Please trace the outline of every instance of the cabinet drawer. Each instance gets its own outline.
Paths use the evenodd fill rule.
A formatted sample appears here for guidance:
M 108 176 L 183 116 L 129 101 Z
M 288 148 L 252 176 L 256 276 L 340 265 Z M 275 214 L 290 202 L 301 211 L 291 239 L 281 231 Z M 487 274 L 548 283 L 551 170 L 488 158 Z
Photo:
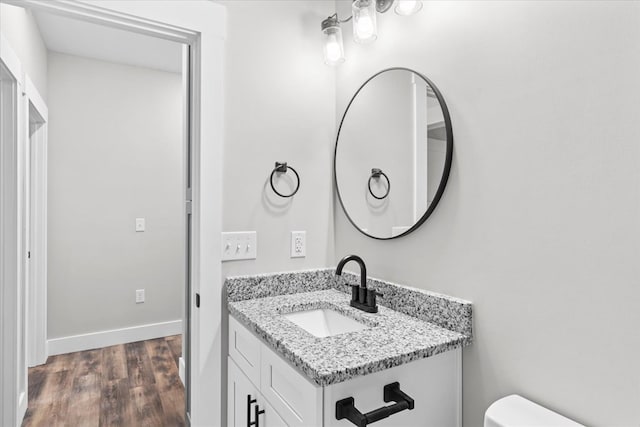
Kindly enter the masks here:
M 289 426 L 322 426 L 322 388 L 313 384 L 268 347 L 263 344 L 261 358 L 261 392 Z
M 255 385 L 259 388 L 260 384 L 260 362 L 261 350 L 262 342 L 234 318 L 229 315 L 229 354 L 239 367 L 251 381 Z
M 414 410 L 403 410 L 375 423 L 371 427 L 461 427 L 461 348 L 423 359 L 326 387 L 324 391 L 324 427 L 353 427 L 352 423 L 346 419 L 336 420 L 336 402 L 349 397 L 354 397 L 355 406 L 360 412 L 366 413 L 394 403 L 383 401 L 383 390 L 385 385 L 398 382 L 402 391 L 414 399 Z

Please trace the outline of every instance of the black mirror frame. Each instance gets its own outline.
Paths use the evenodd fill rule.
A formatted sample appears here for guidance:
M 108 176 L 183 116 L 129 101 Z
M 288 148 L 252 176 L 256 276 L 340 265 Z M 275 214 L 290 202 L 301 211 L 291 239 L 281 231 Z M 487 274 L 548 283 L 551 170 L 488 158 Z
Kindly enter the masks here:
M 334 151 L 334 163 L 333 167 L 334 183 L 340 204 L 344 213 L 349 221 L 359 232 L 371 238 L 379 240 L 390 240 L 405 236 L 416 230 L 425 222 L 435 209 L 443 194 L 448 180 L 451 168 L 453 153 L 453 137 L 452 126 L 449 111 L 442 95 L 438 88 L 434 85 L 432 81 L 420 73 L 405 67 L 393 67 L 382 70 L 376 73 L 365 81 L 357 90 L 349 102 L 342 117 L 337 134 Z M 411 72 L 421 77 L 432 89 L 442 109 L 446 132 L 446 152 L 444 168 L 438 188 L 432 202 L 419 220 L 411 227 L 406 231 L 396 236 L 388 237 L 379 237 L 371 235 L 362 230 L 354 221 L 348 213 L 343 202 L 340 192 L 337 179 L 337 167 L 336 169 L 337 152 L 341 129 L 351 106 L 357 96 L 366 85 L 377 76 L 386 72 L 396 70 L 402 70 Z

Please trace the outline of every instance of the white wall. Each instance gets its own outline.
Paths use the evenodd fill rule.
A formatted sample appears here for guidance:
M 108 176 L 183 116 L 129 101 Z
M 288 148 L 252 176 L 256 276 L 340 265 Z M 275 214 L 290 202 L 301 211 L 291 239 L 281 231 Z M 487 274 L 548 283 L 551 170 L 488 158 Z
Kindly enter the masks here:
M 20 60 L 25 72 L 31 79 L 45 101 L 47 98 L 47 50 L 41 36 L 35 20 L 31 12 L 19 7 L 5 4 L 0 4 L 0 30 L 10 44 Z
M 391 66 L 408 66 L 428 76 L 440 88 L 451 111 L 454 137 L 454 158 L 449 184 L 438 207 L 428 221 L 414 233 L 396 241 L 380 242 L 364 237 L 350 225 L 336 205 L 336 259 L 350 252 L 363 255 L 371 275 L 472 300 L 474 305 L 476 343 L 464 351 L 464 423 L 468 426 L 481 426 L 484 409 L 494 400 L 509 393 L 519 393 L 589 425 L 638 425 L 640 421 L 640 335 L 636 329 L 640 323 L 640 262 L 640 108 L 640 2 L 538 2 L 426 1 L 423 10 L 411 19 L 388 13 L 379 18 L 379 39 L 371 46 L 354 46 L 350 34 L 345 37 L 346 61 L 337 72 L 337 118 L 341 115 L 352 93 L 372 73 Z M 348 16 L 348 2 L 337 2 L 341 16 Z
M 324 65 L 320 49 L 320 22 L 334 10 L 333 2 L 301 1 L 223 1 L 228 11 L 228 34 L 226 42 L 225 87 L 225 149 L 223 227 L 225 231 L 256 230 L 258 238 L 257 260 L 226 262 L 223 266 L 223 276 L 229 275 L 323 267 L 333 260 L 333 220 L 331 160 L 335 133 L 334 70 Z M 276 161 L 287 161 L 300 174 L 301 184 L 298 193 L 290 199 L 283 199 L 275 195 L 269 186 L 268 179 Z M 290 232 L 294 230 L 307 230 L 307 258 L 290 259 Z
M 223 231 L 257 231 L 257 260 L 223 262 L 222 276 L 323 267 L 333 262 L 332 150 L 335 138 L 335 71 L 324 65 L 321 50 L 319 24 L 334 10 L 333 2 L 303 1 L 220 1 L 227 9 L 227 37 L 225 41 L 225 127 L 223 201 Z M 285 161 L 295 168 L 301 179 L 300 189 L 293 198 L 283 199 L 275 195 L 271 189 L 268 180 L 276 161 Z M 222 351 L 221 355 L 223 376 L 220 386 L 222 401 L 223 420 L 226 419 L 226 358 L 228 351 L 226 344 L 226 306 L 223 300 Z M 290 259 L 290 231 L 307 231 L 307 249 L 305 258 Z M 289 191 L 288 185 L 281 185 L 280 192 Z
M 181 319 L 183 310 L 184 276 L 182 101 L 181 75 L 55 53 L 49 54 L 49 205 L 48 338 L 52 338 Z M 146 217 L 146 233 L 135 233 L 136 217 Z M 135 305 L 135 289 L 146 289 L 146 303 Z

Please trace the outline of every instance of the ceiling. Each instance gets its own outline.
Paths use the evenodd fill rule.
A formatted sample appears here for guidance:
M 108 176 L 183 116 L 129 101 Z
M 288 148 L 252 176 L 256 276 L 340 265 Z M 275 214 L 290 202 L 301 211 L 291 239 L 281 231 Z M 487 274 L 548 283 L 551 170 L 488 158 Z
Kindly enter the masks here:
M 127 31 L 42 12 L 34 12 L 35 18 L 46 46 L 51 51 L 130 65 L 151 68 L 171 72 L 180 73 L 182 66 L 182 44 Z

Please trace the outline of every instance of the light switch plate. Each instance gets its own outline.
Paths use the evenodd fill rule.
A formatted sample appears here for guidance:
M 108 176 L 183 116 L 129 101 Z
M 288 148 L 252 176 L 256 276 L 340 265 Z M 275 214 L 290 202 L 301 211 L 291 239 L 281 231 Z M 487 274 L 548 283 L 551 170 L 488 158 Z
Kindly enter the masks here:
M 257 259 L 257 232 L 253 231 L 245 231 L 241 232 L 222 232 L 222 261 Z
M 136 218 L 135 223 L 135 228 L 136 232 L 144 232 L 146 227 L 146 223 L 145 218 Z
M 291 231 L 291 247 L 290 254 L 291 258 L 297 258 L 306 256 L 306 231 Z
M 136 291 L 136 304 L 143 303 L 145 302 L 145 290 L 143 289 L 139 289 L 137 290 Z

